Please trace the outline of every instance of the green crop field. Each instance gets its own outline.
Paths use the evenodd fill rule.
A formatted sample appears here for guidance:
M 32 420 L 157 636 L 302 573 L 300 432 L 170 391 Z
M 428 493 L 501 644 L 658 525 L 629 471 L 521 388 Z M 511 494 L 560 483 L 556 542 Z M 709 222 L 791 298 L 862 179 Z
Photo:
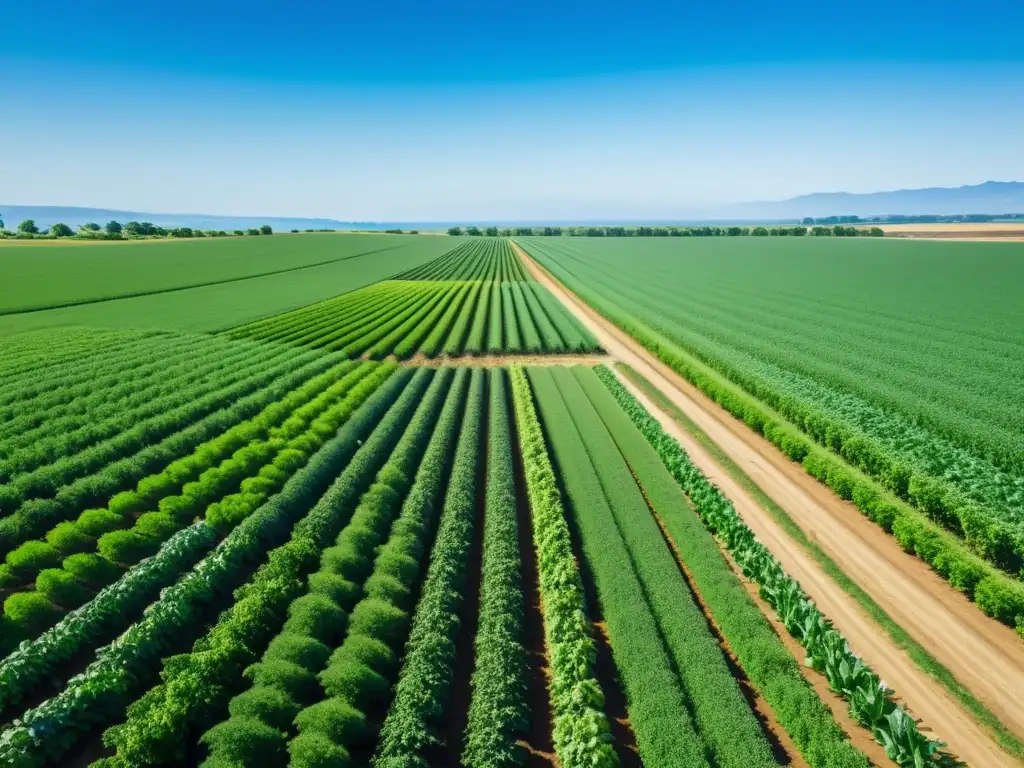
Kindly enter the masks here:
M 525 765 L 743 768 L 799 762 L 816 768 L 866 768 L 871 762 L 857 744 L 874 738 L 897 766 L 943 765 L 949 759 L 755 537 L 729 503 L 605 366 L 558 366 L 543 354 L 599 353 L 591 333 L 527 273 L 507 239 L 308 238 L 312 251 L 241 239 L 225 263 L 106 273 L 52 287 L 26 269 L 23 293 L 7 302 L 90 303 L 7 315 L 0 329 L 0 764 L 28 768 L 51 765 L 323 768 L 328 766 L 512 768 Z M 108 271 L 117 260 L 192 252 L 174 246 L 68 249 Z M 552 270 L 582 261 L 602 275 L 614 261 L 557 245 L 541 255 Z M 660 286 L 681 269 L 675 257 L 651 272 Z M 843 731 L 830 707 L 842 701 L 858 739 Z M 823 699 L 808 680 L 813 675 L 833 692 Z M 765 609 L 747 592 L 746 579 L 757 584 Z M 723 549 L 742 566 L 744 577 L 731 568 Z M 620 277 L 622 291 L 639 279 Z
M 62 245 L 5 248 L 0 255 L 0 332 L 9 333 L 44 327 L 74 325 L 202 331 L 216 330 L 292 309 L 358 288 L 430 261 L 451 248 L 451 243 L 439 237 L 309 234 L 144 244 L 78 247 Z
M 965 539 L 976 552 L 1014 574 L 1024 566 L 1024 307 L 1019 298 L 1024 281 L 1024 245 L 815 240 L 757 242 L 755 247 L 735 240 L 637 243 L 583 239 L 569 243 L 532 240 L 526 247 L 548 269 L 615 322 L 635 324 L 637 336 L 656 346 L 671 363 L 679 353 L 695 358 L 792 422 L 817 442 L 829 448 Z

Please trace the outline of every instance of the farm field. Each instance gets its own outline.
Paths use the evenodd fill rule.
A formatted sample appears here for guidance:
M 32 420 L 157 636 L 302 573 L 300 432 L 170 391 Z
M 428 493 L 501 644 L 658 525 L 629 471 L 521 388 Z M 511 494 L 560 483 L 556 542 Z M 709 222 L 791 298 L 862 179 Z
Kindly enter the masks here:
M 528 354 L 596 351 L 598 347 L 591 335 L 544 289 L 526 276 L 507 241 L 496 238 L 475 238 L 435 260 L 371 286 L 328 301 L 231 330 L 229 336 L 303 345 L 353 355 L 410 357 L 418 352 L 428 357 L 507 352 Z
M 963 741 L 952 723 L 914 720 L 918 691 L 893 691 L 755 535 L 726 498 L 624 385 L 587 325 L 531 275 L 507 239 L 430 237 L 445 247 L 409 245 L 408 264 L 318 287 L 322 295 L 283 310 L 253 285 L 329 268 L 321 266 L 225 284 L 19 315 L 83 311 L 231 287 L 252 304 L 250 317 L 183 333 L 171 305 L 153 315 L 140 303 L 125 323 L 92 322 L 3 334 L 0 346 L 0 764 L 19 766 L 434 766 L 809 766 L 816 768 L 947 765 Z
M 843 459 L 963 541 L 972 553 L 1015 576 L 1024 565 L 1024 373 L 1024 317 L 1013 287 L 1024 278 L 1024 249 L 1012 244 L 976 244 L 819 242 L 767 243 L 753 249 L 726 241 L 705 244 L 551 243 L 534 240 L 525 244 L 538 261 L 590 303 L 763 433 L 822 480 L 830 468 L 798 433 Z M 970 592 L 980 577 L 979 565 L 965 561 L 970 574 L 953 575 L 956 585 Z M 758 403 L 800 430 L 765 428 Z M 835 477 L 828 483 L 850 499 L 855 477 Z M 744 394 L 732 395 L 697 369 L 712 371 Z M 1000 616 L 1013 625 L 1015 614 Z
M 329 235 L 307 234 L 131 245 L 10 247 L 0 257 L 0 330 L 4 335 L 40 328 L 75 325 L 202 332 L 220 330 L 326 299 L 428 262 L 452 247 L 443 238 L 390 235 Z

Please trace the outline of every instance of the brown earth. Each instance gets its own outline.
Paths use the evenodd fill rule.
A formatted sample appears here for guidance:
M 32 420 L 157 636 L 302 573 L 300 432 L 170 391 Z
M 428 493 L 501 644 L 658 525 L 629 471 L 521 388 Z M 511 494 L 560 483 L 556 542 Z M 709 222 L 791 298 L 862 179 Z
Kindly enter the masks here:
M 1017 242 L 1024 241 L 1024 222 L 965 222 L 963 223 L 936 223 L 886 224 L 880 225 L 887 236 L 916 239 L 962 240 L 997 242 Z
M 1024 737 L 1024 645 L 1012 630 L 988 618 L 914 556 L 907 555 L 891 537 L 804 472 L 766 440 L 755 434 L 562 286 L 517 246 L 513 245 L 532 276 L 551 291 L 590 330 L 612 357 L 629 364 L 689 417 L 861 587 L 887 612 L 889 616 L 943 664 L 1014 733 Z M 950 750 L 972 766 L 1005 766 L 1017 764 L 941 684 L 919 668 L 823 569 L 695 440 L 629 382 L 622 382 L 682 445 L 699 468 L 728 495 L 741 517 L 847 638 L 856 652 L 881 675 L 913 715 L 949 745 Z

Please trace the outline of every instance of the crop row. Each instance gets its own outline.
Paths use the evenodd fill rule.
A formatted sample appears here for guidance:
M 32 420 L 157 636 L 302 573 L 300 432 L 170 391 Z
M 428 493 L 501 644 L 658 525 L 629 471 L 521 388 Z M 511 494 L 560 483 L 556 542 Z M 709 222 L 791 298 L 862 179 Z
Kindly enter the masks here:
M 256 348 L 236 349 L 222 346 L 209 360 L 198 349 L 194 363 L 177 369 L 171 366 L 161 374 L 158 387 L 145 389 L 139 393 L 142 398 L 134 407 L 119 401 L 115 393 L 106 392 L 114 411 L 104 417 L 95 409 L 85 417 L 84 423 L 66 424 L 60 419 L 46 420 L 44 429 L 3 441 L 0 448 L 5 448 L 5 457 L 0 463 L 0 483 L 25 486 L 27 482 L 23 476 L 71 454 L 80 453 L 97 444 L 119 437 L 133 427 L 142 427 L 170 412 L 211 392 L 245 378 L 250 372 L 277 359 L 285 359 L 287 355 L 268 355 L 267 351 Z M 6 497 L 9 503 L 14 504 L 14 498 Z M 25 404 L 21 411 L 30 411 Z
M 745 575 L 758 584 L 761 597 L 772 607 L 790 634 L 805 648 L 808 663 L 827 678 L 830 688 L 847 702 L 851 714 L 884 747 L 888 756 L 903 767 L 951 763 L 949 756 L 941 753 L 942 744 L 923 735 L 912 718 L 893 701 L 893 693 L 868 666 L 851 650 L 845 638 L 826 619 L 796 581 L 787 575 L 775 557 L 760 543 L 738 515 L 730 501 L 699 470 L 676 441 L 664 432 L 656 420 L 632 397 L 607 368 L 600 367 L 597 374 L 623 410 L 655 450 L 665 466 L 693 504 L 700 519 L 730 553 Z M 670 516 L 678 544 L 692 554 L 686 561 L 698 566 L 702 578 L 710 578 L 710 553 L 697 554 L 694 541 L 705 540 L 683 514 Z M 752 659 L 743 664 L 764 679 L 766 660 L 757 658 L 763 650 L 751 646 L 742 631 L 755 624 L 752 618 L 734 625 L 738 631 L 731 633 L 738 655 Z M 827 746 L 820 739 L 828 734 L 796 728 L 808 713 L 793 709 L 797 701 L 788 704 L 775 705 L 780 716 L 793 724 L 787 727 L 811 740 L 800 748 L 810 752 L 815 739 L 823 751 Z M 732 612 L 723 602 L 711 607 L 717 618 L 728 626 Z M 834 746 L 826 753 L 812 751 L 809 757 L 816 764 L 836 764 L 826 761 Z M 785 694 L 766 685 L 766 696 L 781 697 Z M 628 450 L 639 462 L 643 453 L 634 446 Z M 651 480 L 646 490 L 662 494 Z M 707 595 L 718 602 L 718 597 L 710 588 Z M 621 436 L 627 431 L 619 427 L 616 431 Z M 733 605 L 743 604 L 737 597 Z
M 169 380 L 190 372 L 197 376 L 203 375 L 211 362 L 216 363 L 219 356 L 231 351 L 220 339 L 187 337 L 178 344 L 172 344 L 162 339 L 148 347 L 134 346 L 132 356 L 116 359 L 101 369 L 91 369 L 88 380 L 41 396 L 21 398 L 2 409 L 6 414 L 0 429 L 0 444 L 9 449 L 54 432 L 63 432 L 115 412 L 126 404 L 131 407 L 147 398 L 143 393 L 168 385 Z M 238 346 L 237 351 L 243 351 L 244 347 Z
M 513 368 L 510 374 L 517 427 L 531 517 L 547 652 L 551 672 L 550 695 L 553 718 L 553 738 L 559 763 L 566 768 L 608 768 L 617 764 L 617 757 L 611 745 L 610 727 L 603 709 L 605 698 L 593 669 L 597 654 L 585 608 L 585 596 L 555 473 L 550 460 L 527 377 L 521 368 Z
M 607 368 L 600 366 L 595 375 L 576 369 L 576 376 L 587 396 L 599 408 L 603 421 L 692 578 L 693 585 L 752 685 L 772 708 L 774 714 L 812 768 L 863 768 L 867 763 L 866 757 L 851 746 L 826 706 L 802 676 L 798 661 L 791 655 L 723 557 L 718 546 L 690 505 L 681 501 L 679 486 L 647 439 L 622 408 L 627 408 L 634 419 L 645 417 Z
M 609 630 L 613 654 L 629 698 L 630 716 L 644 762 L 661 765 L 767 766 L 774 764 L 770 749 L 675 561 L 636 483 L 595 408 L 569 369 L 534 369 L 530 371 L 549 441 L 554 451 L 580 532 L 583 550 L 594 579 Z
M 515 768 L 523 762 L 523 752 L 516 742 L 526 727 L 528 714 L 525 677 L 526 660 L 523 647 L 524 597 L 520 555 L 513 453 L 516 448 L 512 439 L 507 374 L 504 369 L 497 368 L 490 370 L 485 498 L 479 616 L 475 644 L 475 658 L 465 746 L 461 761 L 468 768 Z
M 526 281 L 528 277 L 507 239 L 487 238 L 464 242 L 445 254 L 425 264 L 395 276 L 394 280 L 431 280 L 435 281 L 472 280 L 503 282 Z
M 413 372 L 398 371 L 366 401 L 347 423 L 281 490 L 238 526 L 216 548 L 174 585 L 166 589 L 129 630 L 96 654 L 96 660 L 68 682 L 63 692 L 24 713 L 0 738 L 0 757 L 6 764 L 32 766 L 58 760 L 84 736 L 124 715 L 124 708 L 153 680 L 161 659 L 189 644 L 203 627 L 211 607 L 231 601 L 232 593 L 273 550 L 248 587 L 235 594 L 239 601 L 219 620 L 210 637 L 221 627 L 233 632 L 238 621 L 246 622 L 255 636 L 270 629 L 262 623 L 295 581 L 294 569 L 312 569 L 321 546 L 341 526 L 337 505 L 357 498 L 387 457 L 378 454 L 382 444 L 390 446 L 411 411 L 417 392 L 404 399 L 400 397 Z M 185 662 L 215 661 L 225 654 L 234 659 L 245 644 L 213 646 L 201 641 L 192 654 L 169 663 L 164 673 L 165 682 L 132 707 L 133 718 L 155 710 L 159 700 L 171 694 L 186 697 L 215 681 Z M 150 727 L 138 738 L 159 744 L 164 730 Z M 134 743 L 131 728 L 124 729 L 126 749 Z M 164 719 L 164 728 L 170 728 L 174 721 Z M 251 601 L 244 601 L 250 593 L 259 595 Z
M 200 741 L 210 747 L 211 762 L 232 761 L 244 764 L 285 765 L 288 741 L 296 734 L 296 717 L 300 711 L 308 710 L 297 724 L 311 730 L 337 723 L 352 726 L 357 718 L 324 700 L 317 676 L 328 664 L 332 649 L 340 645 L 347 628 L 358 626 L 369 613 L 353 613 L 353 608 L 365 594 L 375 594 L 388 587 L 388 577 L 369 578 L 375 550 L 383 544 L 416 477 L 418 464 L 425 456 L 441 411 L 439 432 L 454 431 L 463 388 L 458 384 L 451 388 L 452 371 L 440 371 L 431 384 L 404 435 L 334 543 L 320 554 L 320 569 L 309 576 L 305 589 L 287 608 L 288 619 L 277 636 L 270 642 L 259 663 L 245 672 L 253 686 L 233 697 L 228 706 L 228 718 L 207 731 Z M 320 739 L 312 734 L 303 741 L 316 745 Z M 293 753 L 302 756 L 301 744 Z
M 856 505 L 867 517 L 895 536 L 905 550 L 915 554 L 978 605 L 984 613 L 1024 632 L 1024 585 L 1015 577 L 1024 552 L 1024 537 L 1006 513 L 967 498 L 956 483 L 915 471 L 912 464 L 893 454 L 878 451 L 872 443 L 820 410 L 802 411 L 796 398 L 774 400 L 764 388 L 755 388 L 756 396 L 733 384 L 679 346 L 673 331 L 651 314 L 637 315 L 638 298 L 629 300 L 629 311 L 608 296 L 617 295 L 610 290 L 595 288 L 592 280 L 582 281 L 553 261 L 544 262 L 555 274 L 597 310 L 735 416 L 780 448 L 791 459 L 801 463 L 807 472 Z M 973 464 L 979 468 L 984 461 L 975 457 Z M 913 427 L 904 431 L 913 437 Z M 760 397 L 774 404 L 772 409 Z M 857 468 L 869 477 L 859 476 Z
M 52 527 L 134 485 L 142 478 L 192 451 L 195 447 L 254 414 L 312 376 L 319 374 L 337 361 L 331 358 L 307 355 L 256 370 L 249 378 L 180 408 L 149 429 L 135 429 L 114 445 L 98 445 L 82 453 L 67 457 L 34 473 L 33 486 L 50 494 L 49 498 L 35 498 L 25 501 L 17 511 L 0 519 L 0 548 L 5 554 L 23 542 L 43 535 Z
M 89 598 L 91 585 L 108 583 L 126 567 L 155 552 L 165 540 L 196 516 L 205 514 L 207 524 L 225 533 L 264 502 L 349 418 L 354 411 L 393 371 L 393 367 L 362 364 L 306 404 L 294 409 L 320 381 L 314 380 L 262 412 L 254 419 L 240 424 L 185 459 L 176 462 L 161 474 L 144 479 L 139 485 L 151 490 L 170 483 L 181 486 L 181 494 L 161 497 L 156 511 L 137 514 L 132 510 L 140 505 L 138 491 L 119 494 L 107 510 L 84 511 L 77 521 L 58 524 L 44 542 L 28 542 L 7 555 L 7 564 L 13 575 L 25 580 L 35 575 L 34 591 L 17 592 L 4 602 L 5 628 L 15 637 L 29 636 L 56 620 L 57 607 L 75 607 Z M 205 460 L 216 457 L 215 446 L 223 448 L 246 437 L 252 439 L 218 465 L 208 466 L 191 481 L 178 482 L 187 470 L 195 476 Z M 339 370 L 332 370 L 317 379 L 338 375 Z M 353 363 L 342 363 L 341 370 L 353 367 Z M 86 553 L 94 548 L 99 554 Z
M 365 301 L 365 296 L 352 294 L 351 301 L 359 305 L 350 308 L 345 301 L 332 302 L 330 312 L 298 318 L 282 315 L 255 328 L 241 328 L 231 332 L 236 339 L 252 334 L 252 338 L 297 344 L 340 353 L 348 357 L 364 356 L 378 359 L 391 355 L 406 359 L 419 352 L 427 356 L 516 352 L 541 353 L 594 351 L 598 345 L 541 286 L 533 282 L 428 281 L 385 282 L 359 293 L 377 294 L 378 301 Z

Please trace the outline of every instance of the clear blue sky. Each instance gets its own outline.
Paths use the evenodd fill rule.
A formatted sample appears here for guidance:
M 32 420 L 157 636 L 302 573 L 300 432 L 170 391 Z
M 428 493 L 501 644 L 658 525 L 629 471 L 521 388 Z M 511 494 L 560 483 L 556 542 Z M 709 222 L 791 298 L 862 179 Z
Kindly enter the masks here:
M 670 217 L 700 206 L 824 191 L 855 191 L 1024 179 L 1024 4 L 1018 0 L 979 0 L 971 4 L 892 0 L 844 4 L 811 2 L 653 3 L 478 2 L 242 3 L 13 0 L 0 11 L 5 34 L 0 42 L 0 204 L 64 205 L 235 214 L 321 216 L 361 220 Z

